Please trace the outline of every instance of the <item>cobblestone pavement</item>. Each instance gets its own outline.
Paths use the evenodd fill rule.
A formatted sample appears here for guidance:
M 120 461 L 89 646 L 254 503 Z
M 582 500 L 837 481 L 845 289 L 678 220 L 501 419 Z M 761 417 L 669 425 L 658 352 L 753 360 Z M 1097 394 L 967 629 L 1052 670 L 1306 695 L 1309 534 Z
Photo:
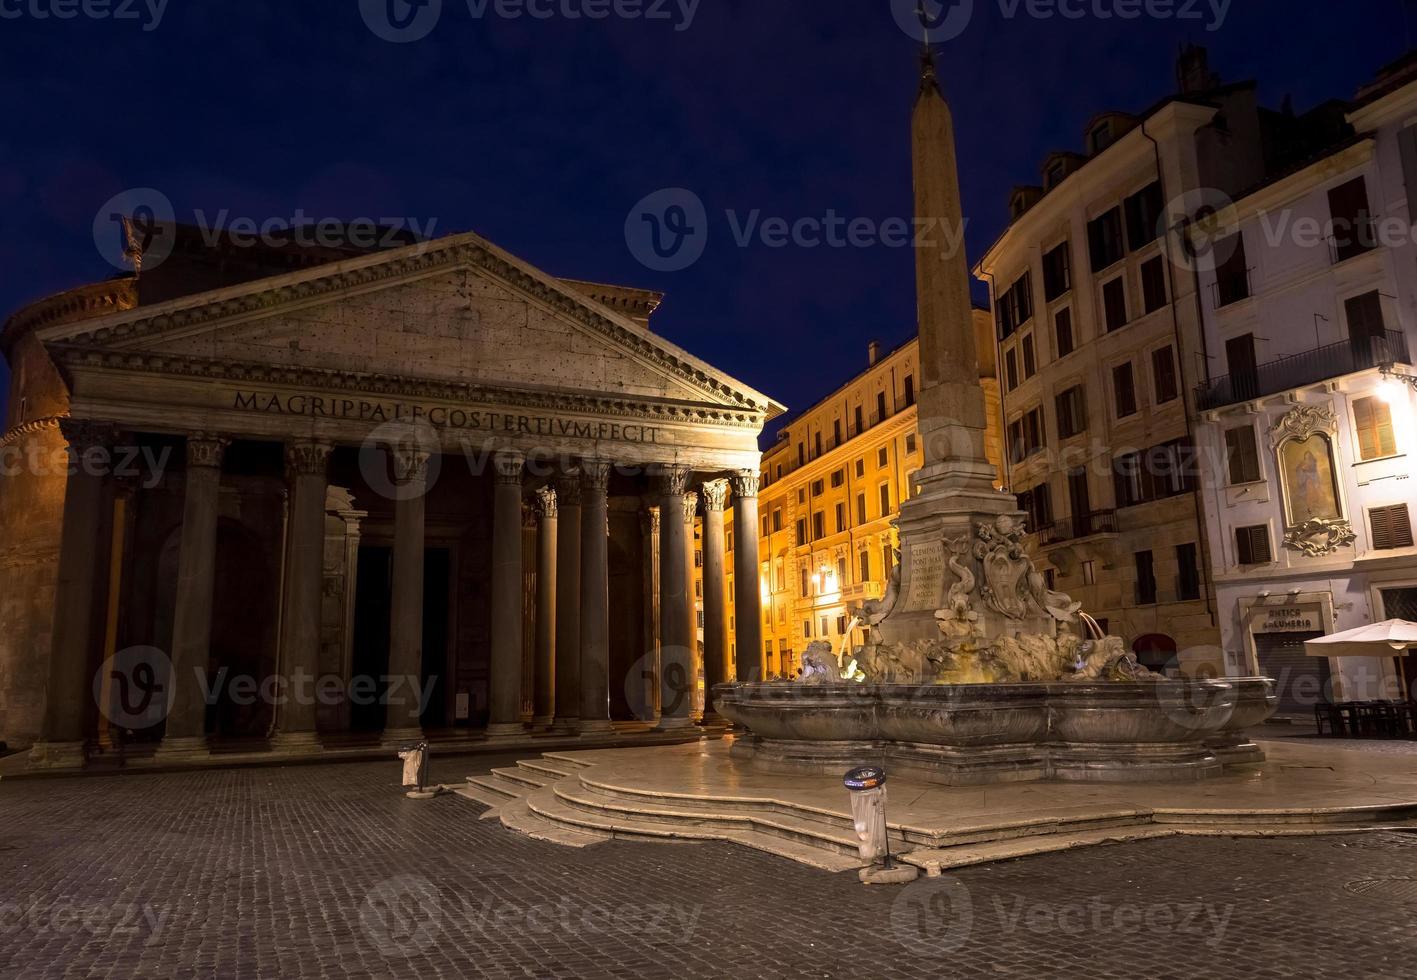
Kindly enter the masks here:
M 524 839 L 477 817 L 480 808 L 456 796 L 410 802 L 395 786 L 399 764 L 394 763 L 0 782 L 0 976 L 9 977 L 679 977 L 1192 976 L 1412 976 L 1417 956 L 1417 836 L 1394 833 L 1278 840 L 1176 839 L 1090 849 L 978 868 L 908 886 L 873 888 L 725 843 L 672 845 L 615 842 L 579 851 Z M 483 757 L 439 762 L 434 775 L 448 782 L 501 761 Z

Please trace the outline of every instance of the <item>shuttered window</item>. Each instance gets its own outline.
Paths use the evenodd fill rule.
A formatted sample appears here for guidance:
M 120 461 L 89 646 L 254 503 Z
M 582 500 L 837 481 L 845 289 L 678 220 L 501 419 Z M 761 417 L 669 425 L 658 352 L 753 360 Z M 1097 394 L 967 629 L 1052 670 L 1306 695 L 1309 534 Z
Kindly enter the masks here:
M 1176 398 L 1179 393 L 1172 347 L 1168 346 L 1153 352 L 1152 361 L 1154 386 L 1157 403 L 1163 404 Z
M 1079 385 L 1071 388 L 1056 396 L 1057 426 L 1059 438 L 1068 438 L 1083 431 L 1087 425 L 1086 401 L 1083 387 Z
M 1252 426 L 1248 425 L 1225 430 L 1230 485 L 1258 482 L 1261 478 L 1255 434 Z
M 1131 363 L 1127 362 L 1113 368 L 1113 381 L 1116 415 L 1120 419 L 1135 414 L 1137 410 L 1133 372 Z
M 1397 451 L 1389 406 L 1377 397 L 1365 397 L 1353 400 L 1354 422 L 1359 444 L 1360 458 L 1366 460 L 1395 455 Z
M 1265 524 L 1236 528 L 1235 533 L 1238 565 L 1246 565 L 1269 563 L 1272 559 L 1268 529 Z
M 1371 508 L 1369 514 L 1372 531 L 1372 548 L 1379 550 L 1410 547 L 1414 544 L 1408 508 L 1406 504 L 1399 504 L 1385 507 Z

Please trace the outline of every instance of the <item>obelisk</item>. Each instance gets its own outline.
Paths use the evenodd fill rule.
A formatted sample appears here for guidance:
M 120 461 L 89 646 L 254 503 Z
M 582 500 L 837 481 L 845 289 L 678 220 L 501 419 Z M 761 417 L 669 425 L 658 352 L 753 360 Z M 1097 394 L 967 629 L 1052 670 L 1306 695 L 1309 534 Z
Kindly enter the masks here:
M 939 85 L 928 44 L 922 56 L 920 81 L 912 116 L 912 157 L 917 239 L 916 278 L 921 387 L 917 417 L 925 464 L 912 476 L 910 497 L 902 502 L 899 519 L 901 560 L 898 590 L 885 618 L 874 627 L 878 638 L 887 644 L 940 637 L 934 614 L 946 604 L 947 587 L 959 576 L 950 569 L 951 548 L 971 544 L 978 523 L 991 523 L 1002 514 L 1022 516 L 1014 496 L 995 490 L 995 469 L 985 452 L 986 402 L 979 378 L 978 355 L 973 324 L 968 263 L 964 248 L 964 220 L 957 166 L 952 115 Z

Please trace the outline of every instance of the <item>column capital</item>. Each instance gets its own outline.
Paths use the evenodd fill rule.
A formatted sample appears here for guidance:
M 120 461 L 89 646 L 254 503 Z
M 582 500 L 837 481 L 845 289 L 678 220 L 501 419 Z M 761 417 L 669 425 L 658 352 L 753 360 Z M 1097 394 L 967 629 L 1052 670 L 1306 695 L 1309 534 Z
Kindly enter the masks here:
M 760 476 L 757 471 L 745 469 L 736 472 L 731 478 L 733 494 L 738 497 L 758 497 Z
M 558 499 L 557 492 L 552 486 L 543 486 L 535 491 L 537 515 L 543 520 L 556 519 L 558 515 Z
M 225 452 L 230 443 L 230 439 L 221 436 L 204 433 L 189 434 L 186 443 L 186 458 L 188 467 L 221 468 Z
M 558 474 L 555 478 L 555 487 L 558 498 L 558 506 L 579 507 L 581 502 L 581 485 L 580 472 L 578 468 L 572 468 Z
M 697 512 L 698 498 L 698 494 L 694 492 L 687 492 L 682 496 L 683 516 L 683 522 L 691 525 L 695 518 Z
M 424 482 L 427 477 L 428 467 L 432 454 L 417 442 L 404 442 L 393 444 L 389 444 L 386 448 L 393 471 L 394 483 L 403 486 Z
M 285 457 L 287 475 L 292 477 L 302 475 L 324 475 L 327 471 L 328 463 L 333 448 L 330 444 L 312 440 L 304 440 L 286 444 Z
M 661 523 L 661 508 L 656 505 L 648 505 L 641 512 L 641 522 L 642 532 L 647 535 L 660 533 Z
M 581 466 L 582 480 L 584 489 L 593 492 L 605 492 L 608 488 L 609 479 L 612 467 L 611 461 L 599 458 L 583 460 Z
M 503 451 L 494 455 L 494 463 L 497 483 L 501 485 L 520 485 L 523 480 L 525 460 L 525 455 L 519 452 Z
M 651 472 L 653 476 L 658 490 L 666 496 L 680 495 L 686 491 L 690 470 L 688 466 L 676 464 L 662 464 L 652 467 Z
M 703 494 L 705 510 L 720 512 L 724 511 L 727 503 L 729 491 L 729 479 L 717 479 L 703 484 L 701 488 Z
M 77 452 L 84 452 L 91 449 L 111 447 L 117 435 L 117 426 L 111 422 L 85 419 L 77 419 L 69 416 L 59 418 L 58 423 L 62 435 L 72 449 Z

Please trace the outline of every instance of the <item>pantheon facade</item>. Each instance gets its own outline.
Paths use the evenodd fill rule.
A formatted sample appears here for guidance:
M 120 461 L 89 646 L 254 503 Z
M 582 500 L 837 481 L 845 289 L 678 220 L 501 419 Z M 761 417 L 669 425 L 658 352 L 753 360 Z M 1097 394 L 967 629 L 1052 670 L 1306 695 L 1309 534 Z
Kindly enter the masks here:
M 50 297 L 12 315 L 0 340 L 14 377 L 0 458 L 0 740 L 29 749 L 31 766 L 73 768 L 107 758 L 189 759 L 232 749 L 301 754 L 359 742 L 394 745 L 428 732 L 484 730 L 489 737 L 606 731 L 633 719 L 669 730 L 693 725 L 694 693 L 734 672 L 725 645 L 726 583 L 732 581 L 739 649 L 760 648 L 757 493 L 760 431 L 783 407 L 652 333 L 648 320 L 662 297 L 647 291 L 553 278 L 471 233 L 371 249 L 212 245 L 180 226 L 161 265 Z M 739 541 L 725 569 L 724 510 L 731 507 Z M 704 567 L 702 647 L 693 584 L 696 560 Z

